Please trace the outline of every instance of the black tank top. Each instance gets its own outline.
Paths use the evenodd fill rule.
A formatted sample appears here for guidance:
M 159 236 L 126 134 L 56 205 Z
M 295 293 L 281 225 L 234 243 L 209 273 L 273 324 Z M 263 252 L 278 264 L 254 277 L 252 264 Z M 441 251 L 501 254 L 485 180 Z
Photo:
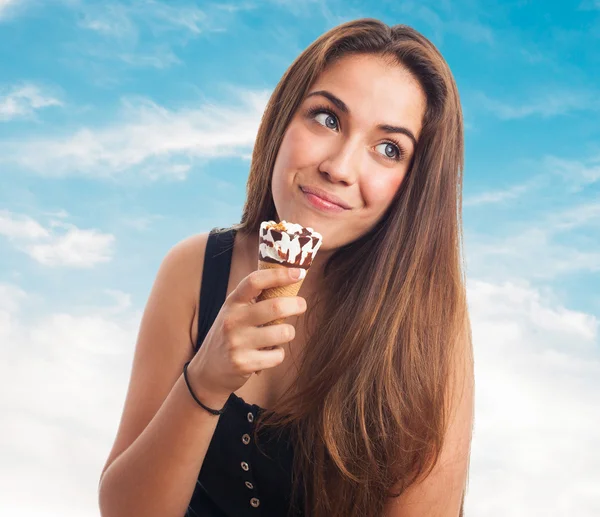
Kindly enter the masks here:
M 255 419 L 265 410 L 258 405 L 247 403 L 233 392 L 227 401 L 225 413 L 221 415 L 201 469 L 186 517 L 214 517 L 287 516 L 291 500 L 293 450 L 287 432 L 279 433 L 269 429 L 260 429 L 259 434 L 259 448 L 255 443 L 253 430 Z M 195 353 L 199 349 L 225 300 L 230 270 L 235 233 L 234 229 L 215 229 L 210 232 L 207 243 L 201 287 L 198 332 Z M 299 508 L 293 515 L 302 516 L 303 512 Z

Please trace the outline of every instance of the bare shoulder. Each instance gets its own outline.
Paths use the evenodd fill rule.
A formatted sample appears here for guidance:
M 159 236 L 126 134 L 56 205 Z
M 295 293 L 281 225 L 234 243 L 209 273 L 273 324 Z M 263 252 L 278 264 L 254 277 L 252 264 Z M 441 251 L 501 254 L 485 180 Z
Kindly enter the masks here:
M 209 233 L 205 232 L 192 235 L 176 243 L 166 254 L 160 267 L 165 268 L 173 274 L 182 274 L 191 273 L 195 275 L 202 271 L 203 262 Z M 172 271 L 172 266 L 175 266 Z
M 109 467 L 111 463 L 135 441 L 155 415 L 180 375 L 184 364 L 193 354 L 192 330 L 196 317 L 208 233 L 200 233 L 184 239 L 173 246 L 165 255 L 159 267 L 142 316 L 137 338 L 127 394 L 116 438 L 102 473 Z
M 160 266 L 157 276 L 156 281 L 161 282 L 165 281 L 163 288 L 175 290 L 178 295 L 195 304 L 200 290 L 206 248 L 209 232 L 192 235 L 180 241 L 171 248 L 165 256 Z
M 163 312 L 163 316 L 170 314 L 175 318 L 185 316 L 185 321 L 178 320 L 179 326 L 184 322 L 190 342 L 185 348 L 188 353 L 192 351 L 196 333 L 196 326 L 200 292 L 206 248 L 209 232 L 192 235 L 178 242 L 167 252 L 160 265 L 146 309 L 150 313 L 148 317 L 152 317 L 153 300 L 157 302 L 157 309 Z M 169 309 L 163 304 L 169 299 Z

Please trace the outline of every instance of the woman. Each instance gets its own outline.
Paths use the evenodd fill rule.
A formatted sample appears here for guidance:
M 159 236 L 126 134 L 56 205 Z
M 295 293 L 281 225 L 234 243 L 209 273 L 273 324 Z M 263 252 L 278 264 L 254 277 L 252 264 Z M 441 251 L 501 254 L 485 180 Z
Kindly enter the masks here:
M 463 127 L 458 92 L 446 63 L 428 39 L 406 26 L 389 27 L 378 20 L 364 19 L 342 24 L 323 35 L 297 58 L 274 90 L 257 134 L 241 223 L 231 228 L 190 237 L 173 248 L 162 263 L 142 320 L 122 422 L 101 478 L 100 505 L 104 517 L 140 515 L 148 517 L 277 515 L 423 517 L 455 517 L 462 513 L 472 425 L 473 391 L 472 348 L 460 251 Z M 259 223 L 270 220 L 286 220 L 316 229 L 324 239 L 298 296 L 256 302 L 261 290 L 298 282 L 291 269 L 257 270 Z M 283 316 L 283 324 L 261 326 Z

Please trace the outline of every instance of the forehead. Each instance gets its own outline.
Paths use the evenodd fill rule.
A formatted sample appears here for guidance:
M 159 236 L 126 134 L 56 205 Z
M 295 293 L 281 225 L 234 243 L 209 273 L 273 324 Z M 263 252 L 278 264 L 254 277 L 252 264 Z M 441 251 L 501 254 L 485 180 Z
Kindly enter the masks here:
M 350 108 L 352 120 L 358 124 L 373 125 L 384 123 L 395 125 L 403 125 L 411 129 L 418 138 L 426 105 L 426 98 L 418 81 L 407 69 L 379 56 L 365 55 L 352 55 L 343 57 L 326 68 L 320 75 L 307 93 L 319 90 L 327 90 L 337 96 Z

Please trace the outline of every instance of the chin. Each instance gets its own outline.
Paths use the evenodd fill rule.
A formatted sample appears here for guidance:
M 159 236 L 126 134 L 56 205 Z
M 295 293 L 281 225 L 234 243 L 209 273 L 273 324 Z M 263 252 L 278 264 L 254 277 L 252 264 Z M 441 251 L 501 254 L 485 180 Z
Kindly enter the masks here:
M 295 224 L 299 224 L 305 227 L 309 227 L 323 235 L 323 230 L 325 230 L 326 221 L 316 216 L 308 210 L 300 206 L 296 208 L 294 205 L 295 201 L 293 199 L 285 205 L 287 209 L 282 210 L 281 212 L 277 211 L 277 216 L 279 221 L 284 220 Z

